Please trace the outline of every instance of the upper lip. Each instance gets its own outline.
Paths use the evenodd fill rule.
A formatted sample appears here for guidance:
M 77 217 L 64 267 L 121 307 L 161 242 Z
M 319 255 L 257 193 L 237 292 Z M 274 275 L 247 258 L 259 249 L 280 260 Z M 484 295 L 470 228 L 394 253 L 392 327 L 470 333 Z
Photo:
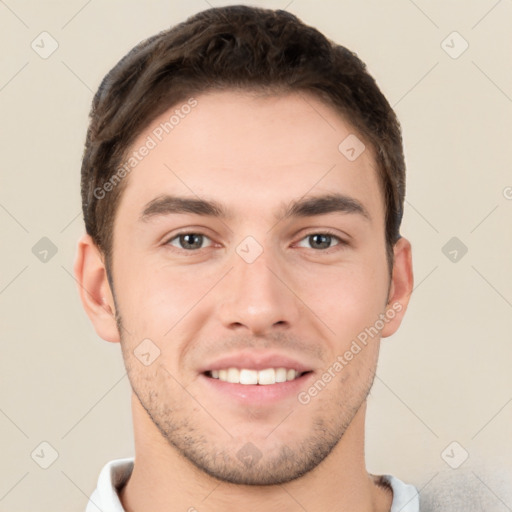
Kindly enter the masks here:
M 205 365 L 200 371 L 201 374 L 208 371 L 232 368 L 262 370 L 270 368 L 281 368 L 294 369 L 301 373 L 312 371 L 311 366 L 301 362 L 291 357 L 282 354 L 266 352 L 259 353 L 252 351 L 246 351 L 221 357 Z

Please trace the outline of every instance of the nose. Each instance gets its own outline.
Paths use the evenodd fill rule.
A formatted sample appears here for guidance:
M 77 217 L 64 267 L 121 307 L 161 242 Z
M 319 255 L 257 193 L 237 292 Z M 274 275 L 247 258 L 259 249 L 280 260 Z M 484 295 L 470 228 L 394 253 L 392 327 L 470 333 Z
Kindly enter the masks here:
M 226 277 L 218 310 L 222 325 L 229 329 L 247 329 L 252 335 L 263 335 L 274 329 L 288 329 L 296 323 L 300 317 L 300 302 L 293 290 L 292 278 L 289 272 L 284 272 L 277 258 L 272 256 L 270 251 L 265 250 L 256 260 L 250 263 L 246 261 L 236 253 L 233 256 L 233 267 Z

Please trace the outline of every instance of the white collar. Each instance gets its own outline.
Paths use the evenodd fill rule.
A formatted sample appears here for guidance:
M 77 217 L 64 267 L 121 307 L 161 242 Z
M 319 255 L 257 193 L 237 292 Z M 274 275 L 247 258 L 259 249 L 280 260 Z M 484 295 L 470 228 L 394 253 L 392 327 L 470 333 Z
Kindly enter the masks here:
M 128 479 L 132 472 L 134 464 L 134 458 L 116 459 L 106 464 L 99 475 L 97 487 L 91 496 L 87 505 L 86 512 L 125 512 L 118 495 L 118 491 Z M 383 475 L 382 479 L 389 484 L 393 491 L 393 499 L 390 512 L 419 512 L 419 497 L 417 489 L 413 485 L 406 484 L 397 478 L 391 475 Z

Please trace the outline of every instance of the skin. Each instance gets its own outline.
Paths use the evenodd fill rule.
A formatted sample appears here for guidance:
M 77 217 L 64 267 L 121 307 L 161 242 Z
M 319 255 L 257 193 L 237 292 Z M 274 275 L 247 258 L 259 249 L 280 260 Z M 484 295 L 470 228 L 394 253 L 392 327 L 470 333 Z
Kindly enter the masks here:
M 402 321 L 413 285 L 410 243 L 403 237 L 395 245 L 392 277 L 387 267 L 384 230 L 385 206 L 370 146 L 352 163 L 337 149 L 341 141 L 355 131 L 338 113 L 315 97 L 298 93 L 265 97 L 245 92 L 224 91 L 198 95 L 198 105 L 129 173 L 115 219 L 112 270 L 115 297 L 108 283 L 103 255 L 86 234 L 79 243 L 75 269 L 83 304 L 99 336 L 110 342 L 120 342 L 131 385 L 136 459 L 133 473 L 120 495 L 126 511 L 183 511 L 194 507 L 202 511 L 267 510 L 297 510 L 298 503 L 309 512 L 332 510 L 389 511 L 393 495 L 366 472 L 364 457 L 364 426 L 367 396 L 375 374 L 381 338 L 393 335 Z M 256 353 L 270 351 L 305 361 L 312 371 L 300 390 L 307 390 L 350 346 L 359 334 L 393 306 L 401 308 L 351 361 L 306 405 L 299 403 L 296 394 L 272 403 L 251 401 L 246 406 L 212 389 L 200 371 L 206 362 L 241 351 Z M 146 205 L 164 193 L 216 201 L 233 214 L 223 219 L 188 213 L 156 215 L 140 220 Z M 369 217 L 356 212 L 335 212 L 299 218 L 282 218 L 283 208 L 298 199 L 339 192 L 361 203 Z M 133 353 L 143 339 L 151 339 L 161 352 L 158 358 L 146 367 Z M 249 264 L 235 250 L 248 235 L 256 239 L 263 252 Z M 261 458 L 250 464 L 243 464 L 237 454 L 250 441 Z M 174 106 L 139 136 L 131 149 L 140 147 L 155 127 L 168 118 Z M 178 233 L 201 233 L 204 239 L 178 238 Z M 310 237 L 327 231 L 332 233 L 332 239 Z

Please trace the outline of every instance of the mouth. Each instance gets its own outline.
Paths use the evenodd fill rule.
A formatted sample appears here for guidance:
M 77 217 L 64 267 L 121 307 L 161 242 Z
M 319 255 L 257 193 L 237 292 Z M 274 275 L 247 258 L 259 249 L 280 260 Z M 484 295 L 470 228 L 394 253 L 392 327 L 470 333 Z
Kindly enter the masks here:
M 199 371 L 200 381 L 204 387 L 204 391 L 217 405 L 228 404 L 233 400 L 237 405 L 247 405 L 267 407 L 271 404 L 283 404 L 283 401 L 293 401 L 301 390 L 309 385 L 314 378 L 315 370 L 310 363 L 302 362 L 298 359 L 274 352 L 255 351 L 251 350 L 230 354 L 205 364 Z
M 307 374 L 311 373 L 311 370 L 304 371 L 300 371 L 294 368 L 278 367 L 275 368 L 271 367 L 260 370 L 247 368 L 230 367 L 214 370 L 207 370 L 204 374 L 206 377 L 233 384 L 267 386 L 293 381 L 298 379 Z

